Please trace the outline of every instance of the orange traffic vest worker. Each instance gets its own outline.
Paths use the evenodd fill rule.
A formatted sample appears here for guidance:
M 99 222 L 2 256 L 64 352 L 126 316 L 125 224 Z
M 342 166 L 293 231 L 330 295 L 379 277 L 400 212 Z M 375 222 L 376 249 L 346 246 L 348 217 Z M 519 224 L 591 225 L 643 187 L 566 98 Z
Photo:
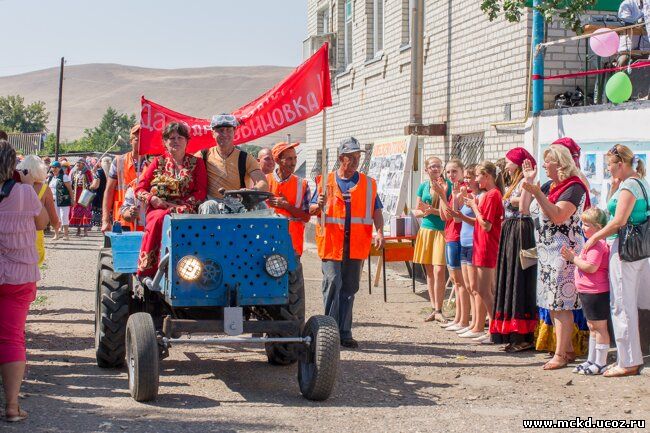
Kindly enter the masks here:
M 269 191 L 278 197 L 282 197 L 288 202 L 288 206 L 291 206 L 297 209 L 302 209 L 308 212 L 308 206 L 305 205 L 305 197 L 309 197 L 309 187 L 307 181 L 293 174 L 286 179 L 282 180 L 275 171 L 267 175 L 267 181 L 269 185 Z M 301 256 L 303 252 L 305 223 L 303 219 L 295 217 L 285 208 L 271 205 L 277 214 L 281 215 L 289 219 L 289 232 L 296 255 Z M 307 198 L 307 205 L 309 202 Z
M 289 219 L 289 231 L 294 249 L 297 256 L 302 256 L 303 250 L 305 223 L 310 220 L 309 202 L 310 193 L 307 181 L 293 174 L 297 163 L 297 154 L 295 149 L 300 143 L 278 142 L 270 151 L 274 162 L 270 172 L 266 176 L 269 190 L 276 196 L 268 200 L 268 204 L 279 214 Z M 278 166 L 276 170 L 275 166 L 276 162 Z
M 137 172 L 136 162 L 140 164 L 140 173 L 146 168 L 144 157 L 136 156 L 139 143 L 139 124 L 131 128 L 131 133 L 130 140 L 134 150 L 122 155 L 118 155 L 113 161 L 109 170 L 107 186 L 104 194 L 102 231 L 110 230 L 112 221 L 110 215 L 111 211 L 113 220 L 120 222 L 123 228 L 133 231 L 136 230 L 143 230 L 143 221 L 134 222 L 126 221 L 121 214 L 120 209 L 123 205 L 128 188 L 136 184 Z
M 352 338 L 352 312 L 355 295 L 358 292 L 362 261 L 368 258 L 373 240 L 373 224 L 377 230 L 374 242 L 376 248 L 382 248 L 384 243 L 382 205 L 377 194 L 377 186 L 375 180 L 357 171 L 359 164 L 361 151 L 359 142 L 353 136 L 343 140 L 339 146 L 339 167 L 336 172 L 330 173 L 317 181 L 317 194 L 312 198 L 310 212 L 315 215 L 324 212 L 324 223 L 319 215 L 316 227 L 316 240 L 319 257 L 321 258 L 323 278 L 322 287 L 326 314 L 334 318 L 339 326 L 341 346 L 349 348 L 358 348 L 358 342 Z

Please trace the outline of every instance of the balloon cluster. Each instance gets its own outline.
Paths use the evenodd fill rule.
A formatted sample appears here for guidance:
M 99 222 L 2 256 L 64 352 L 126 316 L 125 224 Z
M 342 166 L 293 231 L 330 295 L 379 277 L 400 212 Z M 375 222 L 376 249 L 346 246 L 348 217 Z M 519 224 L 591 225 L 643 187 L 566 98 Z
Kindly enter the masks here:
M 590 38 L 590 46 L 593 52 L 601 57 L 610 57 L 618 52 L 619 44 L 619 36 L 615 31 L 605 28 L 600 28 L 594 32 Z M 632 93 L 632 83 L 627 73 L 621 71 L 610 77 L 606 84 L 605 91 L 607 98 L 615 104 L 623 103 L 631 97 Z

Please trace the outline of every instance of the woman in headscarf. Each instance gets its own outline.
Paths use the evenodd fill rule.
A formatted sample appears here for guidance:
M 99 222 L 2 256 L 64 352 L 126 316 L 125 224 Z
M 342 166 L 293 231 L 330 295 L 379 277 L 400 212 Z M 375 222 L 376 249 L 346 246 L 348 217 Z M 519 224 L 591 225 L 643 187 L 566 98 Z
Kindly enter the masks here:
M 92 224 L 92 212 L 90 204 L 87 207 L 78 202 L 83 191 L 89 189 L 93 181 L 93 177 L 84 160 L 81 159 L 76 162 L 76 169 L 72 176 L 73 204 L 70 221 L 70 227 L 77 227 L 77 236 L 81 236 L 81 229 L 84 228 L 84 237 L 86 236 Z
M 516 147 L 507 152 L 505 159 L 505 170 L 510 180 L 503 198 L 505 217 L 501 234 L 497 270 L 497 280 L 493 320 L 491 324 L 490 334 L 493 342 L 506 345 L 504 349 L 507 352 L 519 352 L 533 348 L 534 334 L 537 323 L 536 289 L 537 265 L 525 269 L 521 268 L 520 251 L 535 247 L 535 226 L 528 212 L 520 210 L 520 199 L 524 180 L 522 166 L 528 160 L 535 168 L 536 162 L 533 156 L 524 148 Z

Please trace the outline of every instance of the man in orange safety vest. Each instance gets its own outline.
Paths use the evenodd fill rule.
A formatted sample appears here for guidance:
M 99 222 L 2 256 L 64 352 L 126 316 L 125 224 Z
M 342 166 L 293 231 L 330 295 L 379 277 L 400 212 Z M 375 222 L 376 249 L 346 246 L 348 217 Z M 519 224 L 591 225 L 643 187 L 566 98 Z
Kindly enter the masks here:
M 311 201 L 310 212 L 315 215 L 325 212 L 324 226 L 320 218 L 316 227 L 316 240 L 319 257 L 321 258 L 323 277 L 322 288 L 324 299 L 325 313 L 333 317 L 338 323 L 342 347 L 357 348 L 359 343 L 352 338 L 352 312 L 355 295 L 358 292 L 362 261 L 368 258 L 372 242 L 378 250 L 384 246 L 382 205 L 377 193 L 377 186 L 375 180 L 358 171 L 361 152 L 360 144 L 353 136 L 343 140 L 339 146 L 339 168 L 334 172 L 324 174 L 317 184 L 317 190 Z M 373 241 L 373 224 L 377 231 Z
M 289 231 L 294 249 L 298 257 L 302 256 L 303 250 L 305 223 L 310 220 L 309 205 L 311 195 L 307 181 L 294 174 L 297 163 L 297 154 L 295 149 L 300 143 L 279 142 L 270 150 L 273 158 L 278 167 L 266 176 L 270 191 L 276 196 L 268 200 L 268 204 L 279 214 L 289 219 Z

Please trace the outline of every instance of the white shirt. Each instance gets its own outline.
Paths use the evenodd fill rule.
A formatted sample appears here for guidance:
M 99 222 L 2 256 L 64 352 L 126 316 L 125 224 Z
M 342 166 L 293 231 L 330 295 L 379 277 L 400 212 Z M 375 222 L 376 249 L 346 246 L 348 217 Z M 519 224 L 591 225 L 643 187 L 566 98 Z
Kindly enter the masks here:
M 646 23 L 650 24 L 650 19 L 647 18 L 650 14 L 650 0 L 624 0 L 619 7 L 618 18 L 630 24 L 637 23 L 640 19 L 644 19 Z M 628 36 L 624 33 L 619 33 L 620 35 L 619 52 L 630 50 L 646 50 L 650 49 L 650 44 L 646 35 L 642 37 L 637 35 L 632 36 Z M 643 8 L 640 6 L 643 1 Z

